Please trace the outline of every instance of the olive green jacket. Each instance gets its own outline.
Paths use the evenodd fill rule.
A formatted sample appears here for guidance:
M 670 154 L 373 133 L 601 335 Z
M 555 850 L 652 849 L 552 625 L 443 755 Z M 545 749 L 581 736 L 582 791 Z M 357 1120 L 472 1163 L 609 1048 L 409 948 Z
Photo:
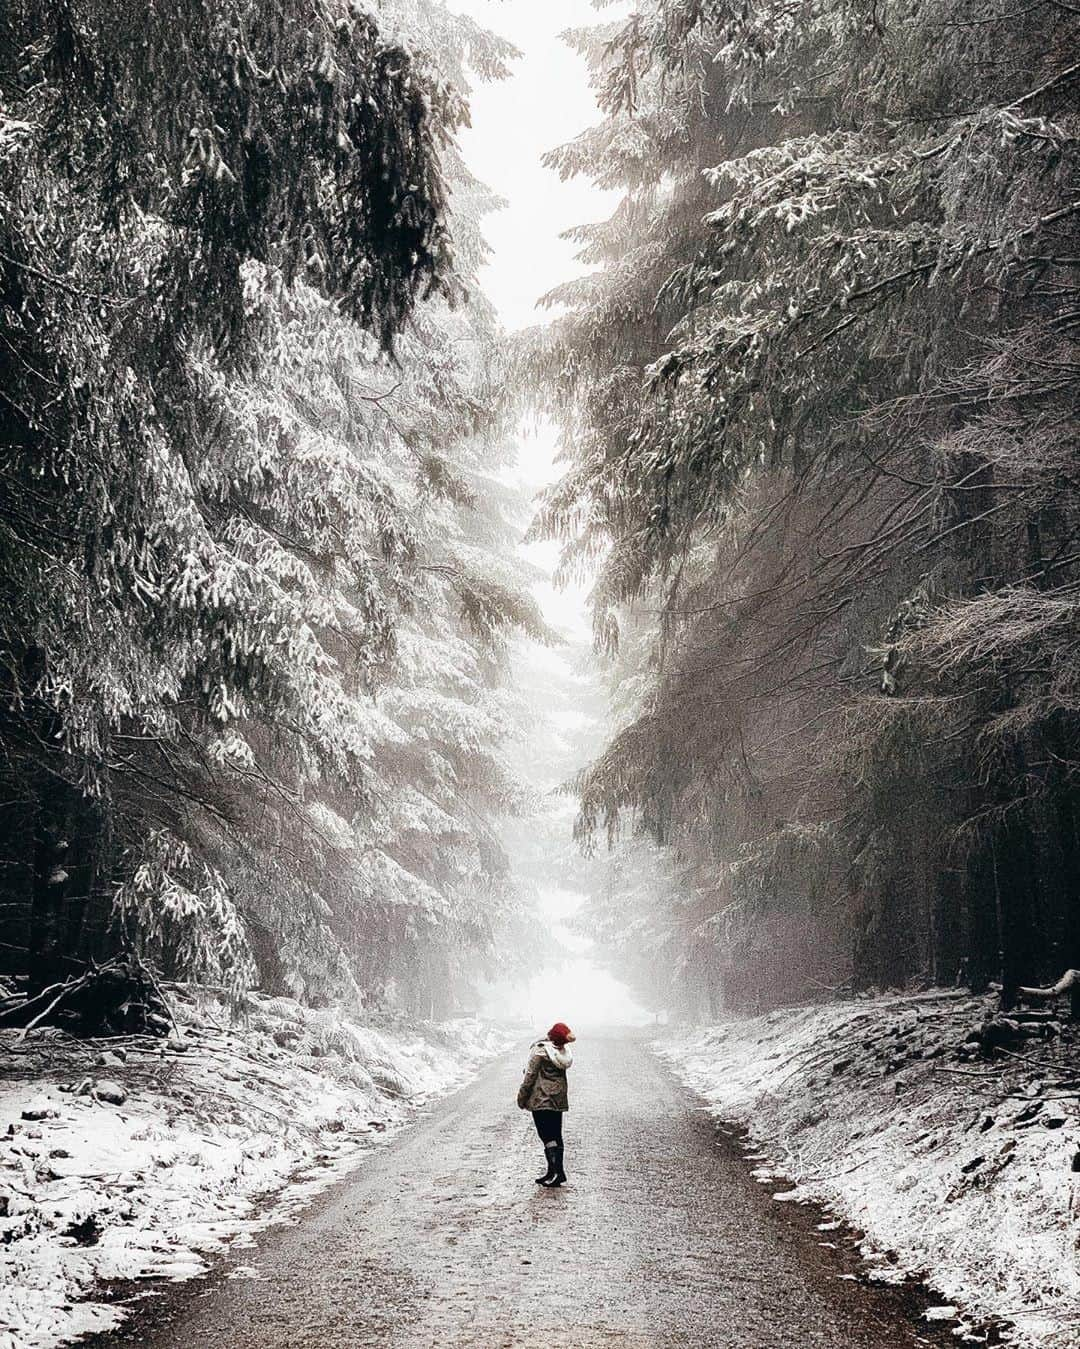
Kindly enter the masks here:
M 572 1065 L 572 1054 L 569 1046 L 560 1048 L 546 1038 L 531 1046 L 530 1055 L 517 1096 L 518 1107 L 532 1111 L 543 1110 L 565 1111 L 569 1109 L 566 1071 Z

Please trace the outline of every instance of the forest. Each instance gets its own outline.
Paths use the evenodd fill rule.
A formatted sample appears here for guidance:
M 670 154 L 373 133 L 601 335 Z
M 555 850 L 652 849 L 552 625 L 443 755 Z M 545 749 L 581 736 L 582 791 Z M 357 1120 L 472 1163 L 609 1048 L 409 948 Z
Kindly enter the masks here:
M 152 10 L 128 0 L 15 0 L 0 19 L 0 271 L 2 796 L 1 966 L 41 988 L 129 952 L 165 978 L 290 993 L 314 1004 L 345 998 L 436 1016 L 457 1003 L 498 952 L 513 952 L 527 920 L 493 822 L 527 801 L 502 749 L 521 713 L 506 689 L 507 651 L 514 634 L 548 638 L 514 549 L 525 504 L 502 479 L 512 437 L 497 322 L 472 278 L 485 253 L 479 222 L 494 203 L 455 148 L 471 79 L 500 77 L 513 49 L 427 0 L 380 6 L 380 16 L 335 0 L 195 0 Z
M 561 411 L 568 471 L 543 502 L 536 531 L 563 541 L 567 575 L 594 569 L 595 644 L 608 655 L 614 729 L 601 756 L 579 776 L 578 834 L 587 847 L 612 843 L 615 858 L 592 898 L 592 921 L 610 955 L 646 995 L 691 1016 L 905 983 L 999 985 L 1007 1008 L 1020 987 L 1054 980 L 1080 958 L 1077 406 L 1080 14 L 1060 1 L 931 0 L 726 3 L 657 0 L 626 19 L 571 35 L 589 62 L 603 121 L 548 157 L 562 176 L 587 175 L 622 194 L 612 218 L 575 231 L 591 272 L 547 297 L 565 311 L 535 336 L 524 363 Z
M 935 985 L 1000 986 L 1003 1004 L 1080 966 L 1080 475 L 1076 406 L 1080 361 L 1080 10 L 1062 0 L 650 0 L 566 35 L 588 63 L 600 121 L 546 158 L 554 172 L 619 193 L 611 218 L 574 228 L 585 273 L 547 295 L 551 318 L 510 341 L 481 285 L 485 217 L 500 204 L 460 153 L 473 84 L 506 76 L 514 48 L 435 0 L 189 0 L 150 9 L 131 0 L 9 0 L 0 23 L 0 967 L 36 995 L 128 958 L 158 978 L 443 1016 L 469 1005 L 485 981 L 533 968 L 547 938 L 533 899 L 538 876 L 572 876 L 590 895 L 576 923 L 645 1005 L 697 1020 L 856 990 Z M 599 748 L 585 766 L 548 747 L 538 708 L 558 694 L 529 672 L 532 652 L 553 641 L 518 542 L 527 536 L 561 545 L 560 577 L 591 584 Z M 561 477 L 533 504 L 511 473 L 522 419 L 553 416 L 562 438 Z M 577 810 L 575 860 L 550 803 L 554 766 Z

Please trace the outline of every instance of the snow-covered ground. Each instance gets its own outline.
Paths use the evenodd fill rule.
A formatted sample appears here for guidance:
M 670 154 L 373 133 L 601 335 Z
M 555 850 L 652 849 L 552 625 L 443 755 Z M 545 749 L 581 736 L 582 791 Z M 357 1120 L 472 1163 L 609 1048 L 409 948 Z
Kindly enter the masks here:
M 115 1324 L 124 1312 L 114 1304 L 94 1300 L 95 1288 L 110 1280 L 189 1277 L 204 1270 L 207 1254 L 251 1242 L 253 1232 L 286 1218 L 356 1163 L 374 1143 L 407 1121 L 424 1101 L 465 1083 L 484 1061 L 510 1043 L 503 1034 L 473 1020 L 417 1026 L 401 1022 L 361 1023 L 303 1008 L 289 999 L 251 998 L 248 1025 L 242 1032 L 227 1031 L 224 1011 L 204 996 L 177 1001 L 178 1034 L 167 1043 L 104 1040 L 89 1048 L 48 1029 L 34 1032 L 20 1045 L 11 1031 L 0 1039 L 0 1349 L 40 1349 Z
M 759 1180 L 774 1186 L 778 1199 L 819 1201 L 862 1232 L 871 1277 L 924 1279 L 945 1305 L 929 1313 L 944 1318 L 959 1308 L 957 1338 L 972 1335 L 974 1323 L 989 1324 L 1016 1344 L 1044 1349 L 1078 1349 L 1080 1336 L 1080 1043 L 1073 1032 L 986 1058 L 961 1047 L 967 1034 L 990 1011 L 988 1001 L 946 992 L 792 1009 L 696 1030 L 675 1030 L 653 1047 L 723 1120 L 746 1126 Z

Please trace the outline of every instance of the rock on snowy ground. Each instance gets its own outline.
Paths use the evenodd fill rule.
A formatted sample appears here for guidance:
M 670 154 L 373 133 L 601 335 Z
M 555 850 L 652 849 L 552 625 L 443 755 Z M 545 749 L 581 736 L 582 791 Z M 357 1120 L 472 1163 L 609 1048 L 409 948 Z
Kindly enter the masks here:
M 361 1158 L 374 1142 L 408 1120 L 425 1100 L 464 1083 L 483 1060 L 507 1047 L 507 1037 L 473 1020 L 415 1026 L 401 1021 L 353 1022 L 329 1011 L 311 1011 L 288 999 L 250 998 L 246 1028 L 228 1031 L 224 1011 L 205 995 L 187 994 L 177 1000 L 177 1033 L 166 1042 L 140 1039 L 79 1043 L 53 1030 L 33 1031 L 21 1044 L 13 1031 L 0 1036 L 0 1349 L 40 1349 L 116 1323 L 123 1310 L 94 1298 L 94 1289 L 111 1280 L 189 1277 L 204 1270 L 206 1254 L 252 1240 L 252 1232 L 287 1217 Z
M 942 1305 L 930 1313 L 944 1320 L 958 1314 L 957 1339 L 982 1339 L 983 1332 L 1032 1349 L 1075 1349 L 1080 1343 L 1080 1037 L 1071 1026 L 1048 1039 L 981 1051 L 968 1037 L 990 1015 L 988 1000 L 941 992 L 791 1009 L 696 1030 L 675 1030 L 653 1047 L 723 1120 L 744 1126 L 761 1181 L 775 1185 L 778 1199 L 818 1201 L 864 1233 L 870 1278 L 920 1278 L 939 1293 Z

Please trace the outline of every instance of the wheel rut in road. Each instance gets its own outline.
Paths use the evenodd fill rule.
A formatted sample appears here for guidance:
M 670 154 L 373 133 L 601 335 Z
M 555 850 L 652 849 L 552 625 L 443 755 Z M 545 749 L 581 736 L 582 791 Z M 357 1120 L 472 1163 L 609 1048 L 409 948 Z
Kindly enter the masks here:
M 543 1154 L 528 1115 L 515 1109 L 514 1098 L 526 1050 L 499 1061 L 339 1182 L 295 1227 L 271 1229 L 235 1260 L 258 1268 L 258 1280 L 227 1279 L 228 1264 L 207 1282 L 174 1287 L 114 1333 L 93 1339 L 95 1347 L 147 1344 L 157 1349 L 428 1349 L 598 1349 L 602 1346 L 714 1349 L 911 1349 L 934 1341 L 904 1310 L 904 1295 L 844 1278 L 836 1253 L 822 1248 L 809 1222 L 773 1201 L 695 1100 L 636 1038 L 611 1035 L 576 1044 L 566 1128 L 568 1187 L 546 1191 L 532 1182 L 543 1169 Z

